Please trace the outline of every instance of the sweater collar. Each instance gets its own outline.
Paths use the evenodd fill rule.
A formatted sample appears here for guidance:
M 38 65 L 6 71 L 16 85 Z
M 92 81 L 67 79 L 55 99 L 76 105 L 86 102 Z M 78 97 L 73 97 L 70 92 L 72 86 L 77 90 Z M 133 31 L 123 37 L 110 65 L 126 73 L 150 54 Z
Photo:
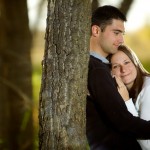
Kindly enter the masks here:
M 106 64 L 110 64 L 108 60 L 104 57 L 97 53 L 93 51 L 90 51 L 90 55 L 100 60 L 104 63 Z

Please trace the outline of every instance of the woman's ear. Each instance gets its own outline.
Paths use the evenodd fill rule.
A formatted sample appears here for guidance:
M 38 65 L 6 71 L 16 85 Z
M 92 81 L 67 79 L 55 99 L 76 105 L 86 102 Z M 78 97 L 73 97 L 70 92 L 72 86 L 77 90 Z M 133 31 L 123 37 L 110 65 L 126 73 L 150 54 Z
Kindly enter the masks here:
M 99 35 L 100 29 L 100 27 L 96 25 L 93 25 L 92 28 L 92 34 L 94 37 L 98 37 L 96 36 Z

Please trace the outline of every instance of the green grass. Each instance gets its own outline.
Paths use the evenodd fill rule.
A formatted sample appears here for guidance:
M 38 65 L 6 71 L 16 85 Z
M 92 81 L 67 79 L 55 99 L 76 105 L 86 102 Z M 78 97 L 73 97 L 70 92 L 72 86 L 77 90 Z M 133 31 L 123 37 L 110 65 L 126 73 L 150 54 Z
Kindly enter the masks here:
M 34 134 L 35 134 L 34 137 L 34 150 L 38 150 L 39 149 L 38 147 L 39 141 L 38 137 L 39 127 L 38 112 L 39 108 L 39 95 L 41 84 L 41 66 L 39 65 L 34 65 L 33 68 L 32 80 L 33 90 L 33 100 L 34 104 L 33 111 L 33 118 Z

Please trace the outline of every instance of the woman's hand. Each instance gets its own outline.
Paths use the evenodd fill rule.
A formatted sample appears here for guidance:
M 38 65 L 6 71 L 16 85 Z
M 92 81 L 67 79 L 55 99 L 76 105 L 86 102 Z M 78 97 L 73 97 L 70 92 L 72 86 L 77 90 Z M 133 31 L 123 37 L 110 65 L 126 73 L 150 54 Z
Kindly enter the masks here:
M 121 78 L 120 78 L 116 76 L 114 76 L 117 84 L 118 85 L 117 89 L 118 87 L 118 91 L 122 97 L 124 101 L 128 101 L 130 98 L 129 97 L 129 93 L 126 87 L 122 81 Z

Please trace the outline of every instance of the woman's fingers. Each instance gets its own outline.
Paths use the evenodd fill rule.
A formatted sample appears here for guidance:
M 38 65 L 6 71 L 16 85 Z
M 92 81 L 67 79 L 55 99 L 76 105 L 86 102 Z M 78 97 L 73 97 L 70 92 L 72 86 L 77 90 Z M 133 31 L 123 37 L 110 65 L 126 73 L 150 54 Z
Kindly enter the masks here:
M 118 87 L 117 86 L 118 90 L 118 91 L 124 100 L 125 101 L 129 100 L 129 94 L 126 87 L 122 81 L 120 77 L 114 76 L 116 80 Z
M 116 76 L 115 77 L 115 78 L 119 88 L 122 87 L 124 87 L 125 86 L 121 79 L 122 78 L 120 78 Z

